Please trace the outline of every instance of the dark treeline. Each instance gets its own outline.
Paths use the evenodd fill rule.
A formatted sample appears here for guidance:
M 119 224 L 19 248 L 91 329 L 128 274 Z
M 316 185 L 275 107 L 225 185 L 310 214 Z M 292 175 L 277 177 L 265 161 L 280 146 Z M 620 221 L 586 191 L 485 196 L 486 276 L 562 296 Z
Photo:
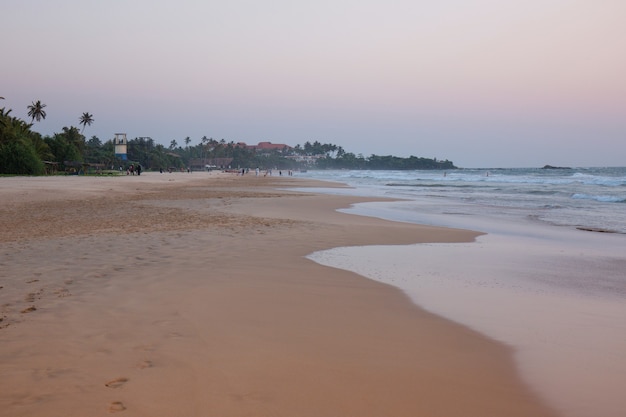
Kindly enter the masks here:
M 306 142 L 302 148 L 299 144 L 293 149 L 297 154 L 315 158 L 312 167 L 319 169 L 360 169 L 383 170 L 407 170 L 430 169 L 456 169 L 453 163 L 447 160 L 443 161 L 439 161 L 435 158 L 431 159 L 427 158 L 412 156 L 405 158 L 393 156 L 381 156 L 373 154 L 368 157 L 347 152 L 341 147 L 333 144 L 323 144 L 316 141 L 312 143 Z
M 10 115 L 11 111 L 0 107 L 0 174 L 35 175 L 57 172 L 82 172 L 126 169 L 130 164 L 139 164 L 146 170 L 199 168 L 203 169 L 208 166 L 224 168 L 296 169 L 387 169 L 400 170 L 423 169 L 455 169 L 452 161 L 414 157 L 405 158 L 373 155 L 366 157 L 345 152 L 342 147 L 332 144 L 325 144 L 315 141 L 293 147 L 287 146 L 277 149 L 263 150 L 237 143 L 204 137 L 194 146 L 189 136 L 181 141 L 185 144 L 180 146 L 176 140 L 171 140 L 169 148 L 156 143 L 150 138 L 137 138 L 128 140 L 126 161 L 116 157 L 114 144 L 112 139 L 103 142 L 96 136 L 87 139 L 77 127 L 64 127 L 61 132 L 50 136 L 43 136 L 32 129 L 34 121 L 45 117 L 44 105 L 38 101 L 29 107 L 32 124 Z M 93 116 L 84 112 L 79 122 L 85 127 L 93 122 Z M 222 161 L 220 165 L 214 161 Z
M 372 155 L 367 158 L 349 153 L 334 158 L 328 157 L 318 159 L 315 165 L 316 168 L 325 169 L 358 169 L 381 170 L 419 170 L 438 169 L 445 170 L 456 169 L 453 163 L 447 160 L 443 161 L 438 161 L 437 159 L 433 159 L 411 156 L 407 158 L 403 158 L 394 156 L 384 156 Z

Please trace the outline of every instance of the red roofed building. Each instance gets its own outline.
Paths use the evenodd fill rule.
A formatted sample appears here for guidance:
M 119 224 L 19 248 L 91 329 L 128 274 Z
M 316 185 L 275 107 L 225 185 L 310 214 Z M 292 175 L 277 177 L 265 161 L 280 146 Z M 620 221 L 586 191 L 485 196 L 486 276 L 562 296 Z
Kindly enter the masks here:
M 285 150 L 291 150 L 292 148 L 291 146 L 284 144 L 274 144 L 270 142 L 259 142 L 258 145 L 251 145 L 248 147 L 259 151 L 267 151 L 280 150 L 278 151 Z

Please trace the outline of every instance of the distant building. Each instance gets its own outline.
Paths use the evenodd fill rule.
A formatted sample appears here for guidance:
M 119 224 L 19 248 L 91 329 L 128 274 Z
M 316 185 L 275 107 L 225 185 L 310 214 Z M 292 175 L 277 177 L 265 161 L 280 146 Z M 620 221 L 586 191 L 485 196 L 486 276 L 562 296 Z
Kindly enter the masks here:
M 259 142 L 257 146 L 252 145 L 251 147 L 258 151 L 272 151 L 276 150 L 280 151 L 285 150 L 291 150 L 292 148 L 291 146 L 284 144 L 274 144 L 270 142 Z
M 115 157 L 123 160 L 127 160 L 127 148 L 128 144 L 127 140 L 126 133 L 116 133 L 114 138 L 115 152 Z
M 308 165 L 315 165 L 318 159 L 322 158 L 324 156 L 322 155 L 289 155 L 285 158 L 293 160 L 300 163 L 304 163 Z
M 231 167 L 231 164 L 234 158 L 192 158 L 189 162 L 189 168 L 193 171 L 207 170 L 218 169 L 226 169 Z

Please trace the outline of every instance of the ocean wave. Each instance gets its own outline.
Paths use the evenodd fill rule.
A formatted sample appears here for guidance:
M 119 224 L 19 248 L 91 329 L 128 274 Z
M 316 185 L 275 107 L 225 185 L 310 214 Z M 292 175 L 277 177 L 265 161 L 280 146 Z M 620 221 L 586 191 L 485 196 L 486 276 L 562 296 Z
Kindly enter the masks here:
M 613 187 L 622 186 L 626 186 L 626 177 L 620 176 L 606 176 L 594 175 L 576 172 L 571 177 L 582 184 L 593 185 L 606 186 Z
M 626 197 L 622 196 L 600 195 L 591 195 L 585 194 L 577 193 L 572 195 L 572 199 L 590 200 L 594 200 L 599 202 L 610 203 L 626 203 Z
M 577 226 L 617 231 L 626 233 L 626 184 L 626 167 L 620 168 L 592 168 L 554 171 L 537 169 L 468 169 L 441 171 L 311 171 L 306 175 L 314 178 L 341 181 L 368 193 L 409 200 L 429 201 L 448 212 L 469 212 L 474 214 L 516 217 L 521 214 L 535 216 L 543 222 L 563 226 Z
M 470 184 L 464 184 L 442 183 L 387 183 L 384 185 L 391 187 L 406 187 L 429 188 L 477 188 L 477 186 Z
M 459 178 L 458 181 L 497 183 L 522 184 L 545 185 L 571 185 L 575 184 L 612 187 L 617 187 L 626 186 L 626 178 L 620 177 L 609 177 L 593 176 L 582 174 L 568 177 L 552 177 L 530 176 L 518 176 L 492 175 L 480 177 L 473 177 L 469 176 L 465 178 Z
M 445 171 L 423 171 L 419 170 L 395 171 L 353 170 L 332 170 L 311 172 L 315 176 L 328 179 L 377 183 L 385 181 L 390 186 L 399 186 L 403 185 L 428 187 L 445 186 L 453 187 L 453 184 L 471 184 L 475 186 L 492 186 L 496 184 L 510 184 L 546 186 L 564 186 L 573 185 L 611 187 L 626 187 L 626 168 L 618 169 L 593 169 L 558 171 L 535 169 L 465 169 Z
M 626 177 L 622 176 L 605 176 L 576 173 L 572 175 L 563 176 L 547 175 L 542 173 L 538 174 L 523 174 L 512 170 L 508 172 L 491 172 L 479 173 L 453 172 L 444 177 L 435 177 L 430 175 L 426 175 L 413 179 L 417 181 L 436 181 L 442 183 L 455 183 L 453 182 L 465 183 L 496 184 L 496 183 L 509 184 L 554 185 L 586 185 L 612 187 L 621 187 L 626 186 Z

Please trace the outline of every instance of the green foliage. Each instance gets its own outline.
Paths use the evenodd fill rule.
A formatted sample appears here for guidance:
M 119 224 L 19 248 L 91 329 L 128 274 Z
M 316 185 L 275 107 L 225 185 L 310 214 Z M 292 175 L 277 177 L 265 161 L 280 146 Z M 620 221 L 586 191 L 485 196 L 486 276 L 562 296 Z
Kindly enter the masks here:
M 42 101 L 38 100 L 37 101 L 28 106 L 28 116 L 31 117 L 33 123 L 36 119 L 38 122 L 46 118 L 46 111 L 43 110 L 47 105 L 40 102 Z
M 310 168 L 323 169 L 342 169 L 403 170 L 432 169 L 456 169 L 452 162 L 412 156 L 406 158 L 372 155 L 368 159 L 361 154 L 347 153 L 342 147 L 332 144 L 326 144 L 316 141 L 312 143 L 307 141 L 303 146 L 297 145 L 289 150 L 277 150 L 258 152 L 253 149 L 231 142 L 227 143 L 223 138 L 219 141 L 204 136 L 199 144 L 195 146 L 189 146 L 189 138 L 185 139 L 186 149 L 178 147 L 174 139 L 170 144 L 170 150 L 180 156 L 182 162 L 187 166 L 192 158 L 199 158 L 205 160 L 220 158 L 232 158 L 231 166 L 235 168 L 252 167 L 258 167 L 262 169 L 306 169 Z M 309 157 L 309 163 L 303 161 L 304 157 Z
M 0 107 L 0 174 L 13 174 L 38 175 L 45 173 L 44 161 L 55 161 L 62 172 L 67 162 L 71 166 L 77 163 L 103 164 L 108 167 L 126 167 L 132 163 L 141 165 L 144 170 L 178 169 L 190 166 L 193 159 L 203 161 L 224 158 L 232 160 L 230 164 L 232 168 L 289 169 L 368 169 L 405 170 L 428 169 L 456 169 L 452 162 L 411 156 L 406 158 L 372 155 L 367 158 L 360 154 L 348 153 L 340 146 L 307 141 L 303 146 L 298 144 L 293 148 L 258 151 L 243 144 L 203 137 L 197 145 L 191 146 L 191 137 L 184 138 L 185 148 L 180 147 L 175 139 L 171 141 L 168 149 L 149 138 L 138 138 L 128 141 L 128 161 L 121 161 L 115 157 L 113 140 L 103 143 L 96 135 L 87 141 L 77 127 L 64 127 L 60 133 L 42 138 L 39 133 L 31 131 L 32 124 L 10 116 L 10 111 Z M 29 106 L 29 115 L 34 121 L 45 117 L 44 104 L 38 101 Z M 93 122 L 93 115 L 84 112 L 79 122 L 84 128 Z
M 163 145 L 156 144 L 152 138 L 142 138 L 133 139 L 128 141 L 128 155 L 129 163 L 138 163 L 142 166 L 144 170 L 155 170 L 173 168 L 179 169 L 185 167 L 185 163 L 178 153 L 166 150 Z M 180 152 L 183 150 L 179 148 L 178 151 Z
M 402 158 L 391 156 L 383 156 L 371 155 L 367 162 L 367 168 L 375 170 L 385 169 L 386 170 L 400 170 L 433 169 L 455 169 L 454 165 L 449 161 L 436 161 L 435 159 L 421 158 L 411 156 L 408 158 Z
M 84 112 L 79 119 L 79 124 L 83 125 L 83 130 L 82 128 L 81 133 L 84 132 L 85 127 L 89 124 L 89 126 L 94 122 L 93 115 L 88 113 L 89 112 Z
M 443 161 L 439 161 L 433 159 L 411 156 L 407 158 L 403 158 L 389 155 L 387 156 L 371 155 L 368 159 L 361 155 L 356 155 L 352 153 L 347 153 L 340 147 L 328 144 L 322 144 L 318 142 L 311 144 L 308 141 L 303 148 L 298 148 L 307 155 L 316 155 L 320 156 L 316 162 L 314 168 L 325 169 L 358 169 L 381 170 L 403 170 L 454 169 L 456 168 L 452 162 L 447 160 Z M 335 152 L 335 156 L 331 155 Z
M 345 153 L 343 149 L 339 146 L 332 144 L 323 144 L 316 140 L 312 145 L 308 140 L 302 148 L 298 147 L 306 155 L 322 155 L 327 157 L 331 157 L 334 155 L 340 156 Z
M 27 141 L 19 140 L 5 142 L 0 144 L 0 174 L 29 175 L 41 175 L 45 173 L 44 165 L 32 144 Z
M 83 162 L 83 153 L 85 149 L 85 143 L 84 136 L 80 133 L 76 127 L 64 127 L 62 133 L 57 133 L 50 137 L 45 137 L 44 139 L 54 156 L 54 161 L 59 164 L 59 169 L 64 170 L 66 169 L 66 162 Z
M 31 125 L 19 119 L 10 116 L 11 110 L 7 110 L 0 108 L 0 174 L 36 175 L 40 175 L 45 172 L 44 165 L 41 158 L 48 155 L 48 150 L 40 135 L 30 130 Z
M 83 154 L 83 158 L 84 162 L 92 164 L 103 164 L 107 167 L 111 167 L 118 166 L 114 153 L 114 145 L 112 139 L 103 144 L 99 138 L 93 135 L 89 140 L 85 142 L 85 146 Z

